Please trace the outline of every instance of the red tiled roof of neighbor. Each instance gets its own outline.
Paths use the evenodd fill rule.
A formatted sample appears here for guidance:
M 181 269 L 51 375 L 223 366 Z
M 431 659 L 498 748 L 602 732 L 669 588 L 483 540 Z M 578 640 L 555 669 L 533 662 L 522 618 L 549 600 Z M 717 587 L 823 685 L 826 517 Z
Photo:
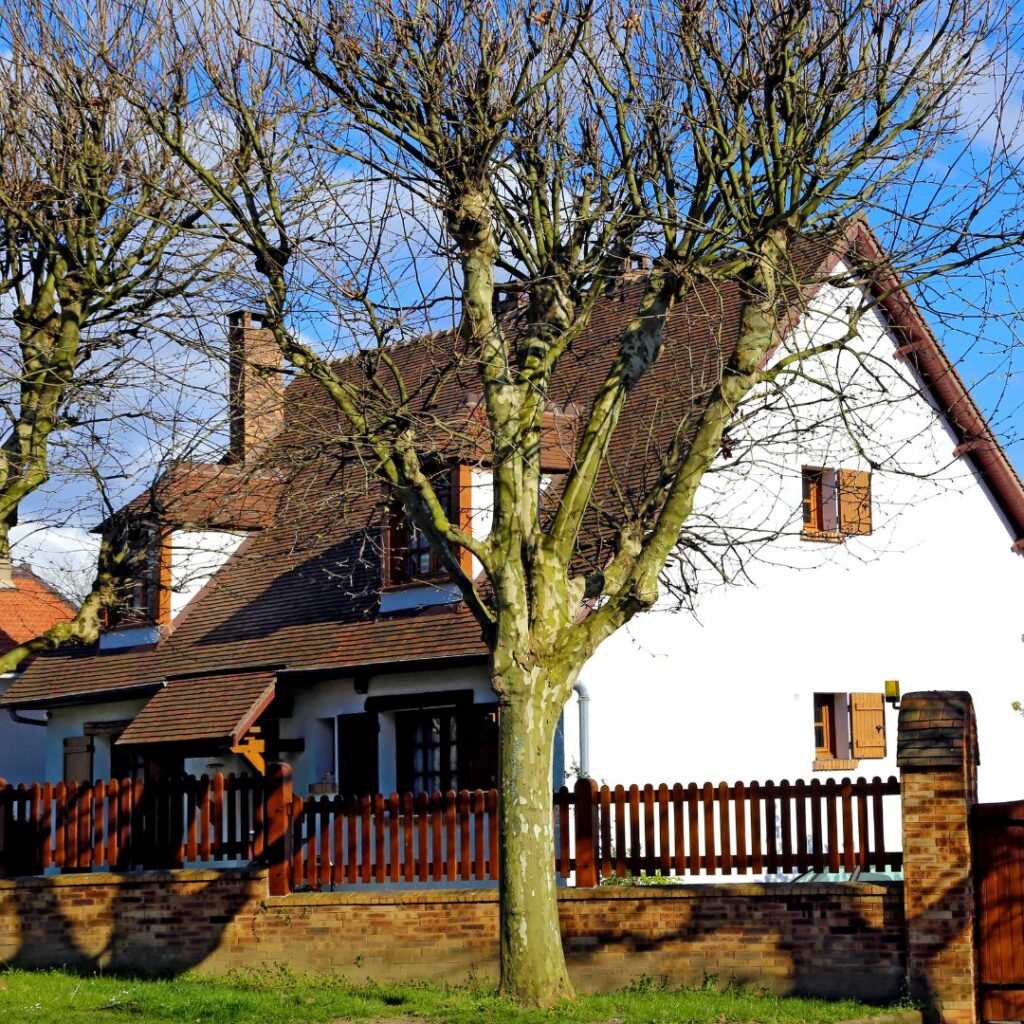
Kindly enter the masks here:
M 0 588 L 0 655 L 4 654 L 20 644 L 41 634 L 58 622 L 70 620 L 76 612 L 71 604 L 48 584 L 34 574 L 26 565 L 13 567 L 12 576 L 13 587 Z
M 238 672 L 273 664 L 288 672 L 324 668 L 343 674 L 365 667 L 486 655 L 479 625 L 462 605 L 423 608 L 414 613 L 380 615 L 381 545 L 387 502 L 368 459 L 353 457 L 352 430 L 314 382 L 301 377 L 288 388 L 286 426 L 266 453 L 279 488 L 273 512 L 178 617 L 170 634 L 153 647 L 104 652 L 74 648 L 36 660 L 4 696 L 5 705 L 28 706 L 82 699 L 193 673 Z M 608 453 L 579 558 L 582 565 L 600 566 L 608 555 L 607 521 L 645 492 L 674 429 L 691 436 L 741 330 L 739 286 L 729 281 L 699 286 L 679 303 L 666 329 L 663 355 L 633 389 Z M 1024 487 L 984 423 L 984 419 L 907 296 L 898 307 L 884 303 L 899 343 L 915 338 L 915 372 L 957 429 L 985 439 L 965 452 L 998 500 L 1018 538 L 1024 538 Z M 421 411 L 437 450 L 479 456 L 479 432 L 464 429 L 480 394 L 477 373 L 470 360 L 459 358 L 455 336 L 447 333 L 396 346 L 389 352 L 404 376 L 413 409 Z M 635 313 L 644 283 L 634 275 L 601 300 L 588 327 L 561 360 L 548 397 L 555 410 L 585 408 L 601 380 L 622 329 Z M 862 222 L 854 222 L 843 238 L 809 238 L 802 244 L 794 277 L 808 285 L 793 297 L 795 311 L 851 250 L 870 256 L 873 237 Z M 364 370 L 363 359 L 350 359 L 340 369 L 354 381 Z M 366 387 L 367 409 L 375 399 L 374 388 Z M 548 489 L 549 500 L 557 502 L 557 485 Z M 225 467 L 214 467 L 219 488 Z
M 273 670 L 258 671 L 200 675 L 169 680 L 166 687 L 157 692 L 124 731 L 117 742 L 125 745 L 173 741 L 225 741 L 236 745 L 274 697 L 276 675 Z

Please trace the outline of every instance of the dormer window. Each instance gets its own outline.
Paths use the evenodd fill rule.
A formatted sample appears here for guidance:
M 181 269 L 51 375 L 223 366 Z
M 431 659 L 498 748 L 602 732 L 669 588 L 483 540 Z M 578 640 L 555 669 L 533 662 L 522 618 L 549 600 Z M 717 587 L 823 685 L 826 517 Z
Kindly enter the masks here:
M 400 503 L 393 503 L 389 511 L 386 546 L 386 583 L 393 586 L 402 586 L 420 583 L 435 583 L 448 578 L 438 554 L 431 545 L 424 531 L 409 519 Z M 446 515 L 463 529 L 468 529 L 471 487 L 468 467 L 452 464 L 431 473 L 431 482 Z M 462 552 L 459 558 L 468 569 L 470 564 L 468 552 Z
M 120 587 L 121 597 L 120 606 L 110 612 L 109 625 L 166 625 L 170 619 L 170 549 L 167 531 L 151 526 L 139 525 L 130 528 L 126 539 L 127 557 L 124 563 L 124 581 Z

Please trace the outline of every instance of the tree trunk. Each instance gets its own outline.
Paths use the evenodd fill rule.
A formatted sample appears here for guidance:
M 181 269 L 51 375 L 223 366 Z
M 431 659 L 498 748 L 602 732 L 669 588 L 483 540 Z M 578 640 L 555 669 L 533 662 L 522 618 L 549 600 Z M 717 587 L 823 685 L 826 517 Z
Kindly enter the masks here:
M 554 734 L 564 701 L 557 699 L 550 688 L 534 678 L 521 693 L 522 679 L 510 690 L 498 685 L 503 694 L 500 723 L 501 749 L 501 809 L 500 918 L 501 992 L 527 1005 L 549 1006 L 574 995 L 567 973 L 560 932 L 554 870 L 553 783 L 552 775 Z

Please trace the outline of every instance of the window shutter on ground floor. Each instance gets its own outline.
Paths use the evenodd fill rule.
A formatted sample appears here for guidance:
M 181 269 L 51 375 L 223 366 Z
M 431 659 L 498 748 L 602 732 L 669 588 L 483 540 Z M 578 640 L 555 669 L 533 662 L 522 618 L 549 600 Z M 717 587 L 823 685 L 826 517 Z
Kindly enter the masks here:
M 354 795 L 375 794 L 379 791 L 378 772 L 378 748 L 379 726 L 377 711 L 338 715 L 338 783 L 339 793 L 346 796 Z
M 63 753 L 64 757 L 63 776 L 65 782 L 91 783 L 93 778 L 94 741 L 92 736 L 66 737 L 63 742 Z
M 852 754 L 853 758 L 884 758 L 886 754 L 884 699 L 882 693 L 850 693 L 850 711 Z
M 460 726 L 460 754 L 463 771 L 461 777 L 466 788 L 475 789 L 497 788 L 499 771 L 498 742 L 498 703 L 473 704 L 462 711 Z

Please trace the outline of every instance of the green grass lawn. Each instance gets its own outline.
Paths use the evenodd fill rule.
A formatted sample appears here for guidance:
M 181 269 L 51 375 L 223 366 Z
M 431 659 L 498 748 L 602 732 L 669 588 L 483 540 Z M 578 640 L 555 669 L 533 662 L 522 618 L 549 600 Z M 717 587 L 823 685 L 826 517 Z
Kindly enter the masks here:
M 303 1024 L 343 1020 L 384 1022 L 417 1020 L 450 1024 L 590 1024 L 601 1022 L 620 1024 L 701 1024 L 819 1022 L 825 1024 L 851 1018 L 882 1013 L 892 1008 L 870 1007 L 850 1000 L 841 1002 L 774 997 L 745 990 L 716 991 L 711 984 L 700 990 L 672 990 L 652 984 L 639 985 L 616 994 L 584 997 L 553 1011 L 519 1010 L 486 987 L 382 986 L 351 987 L 328 978 L 297 977 L 282 971 L 221 978 L 182 977 L 171 980 L 145 980 L 106 976 L 85 977 L 58 971 L 38 972 L 0 970 L 0 1021 L 43 1024 L 92 1021 L 101 1024 L 162 1024 L 167 1021 L 194 1024 Z

